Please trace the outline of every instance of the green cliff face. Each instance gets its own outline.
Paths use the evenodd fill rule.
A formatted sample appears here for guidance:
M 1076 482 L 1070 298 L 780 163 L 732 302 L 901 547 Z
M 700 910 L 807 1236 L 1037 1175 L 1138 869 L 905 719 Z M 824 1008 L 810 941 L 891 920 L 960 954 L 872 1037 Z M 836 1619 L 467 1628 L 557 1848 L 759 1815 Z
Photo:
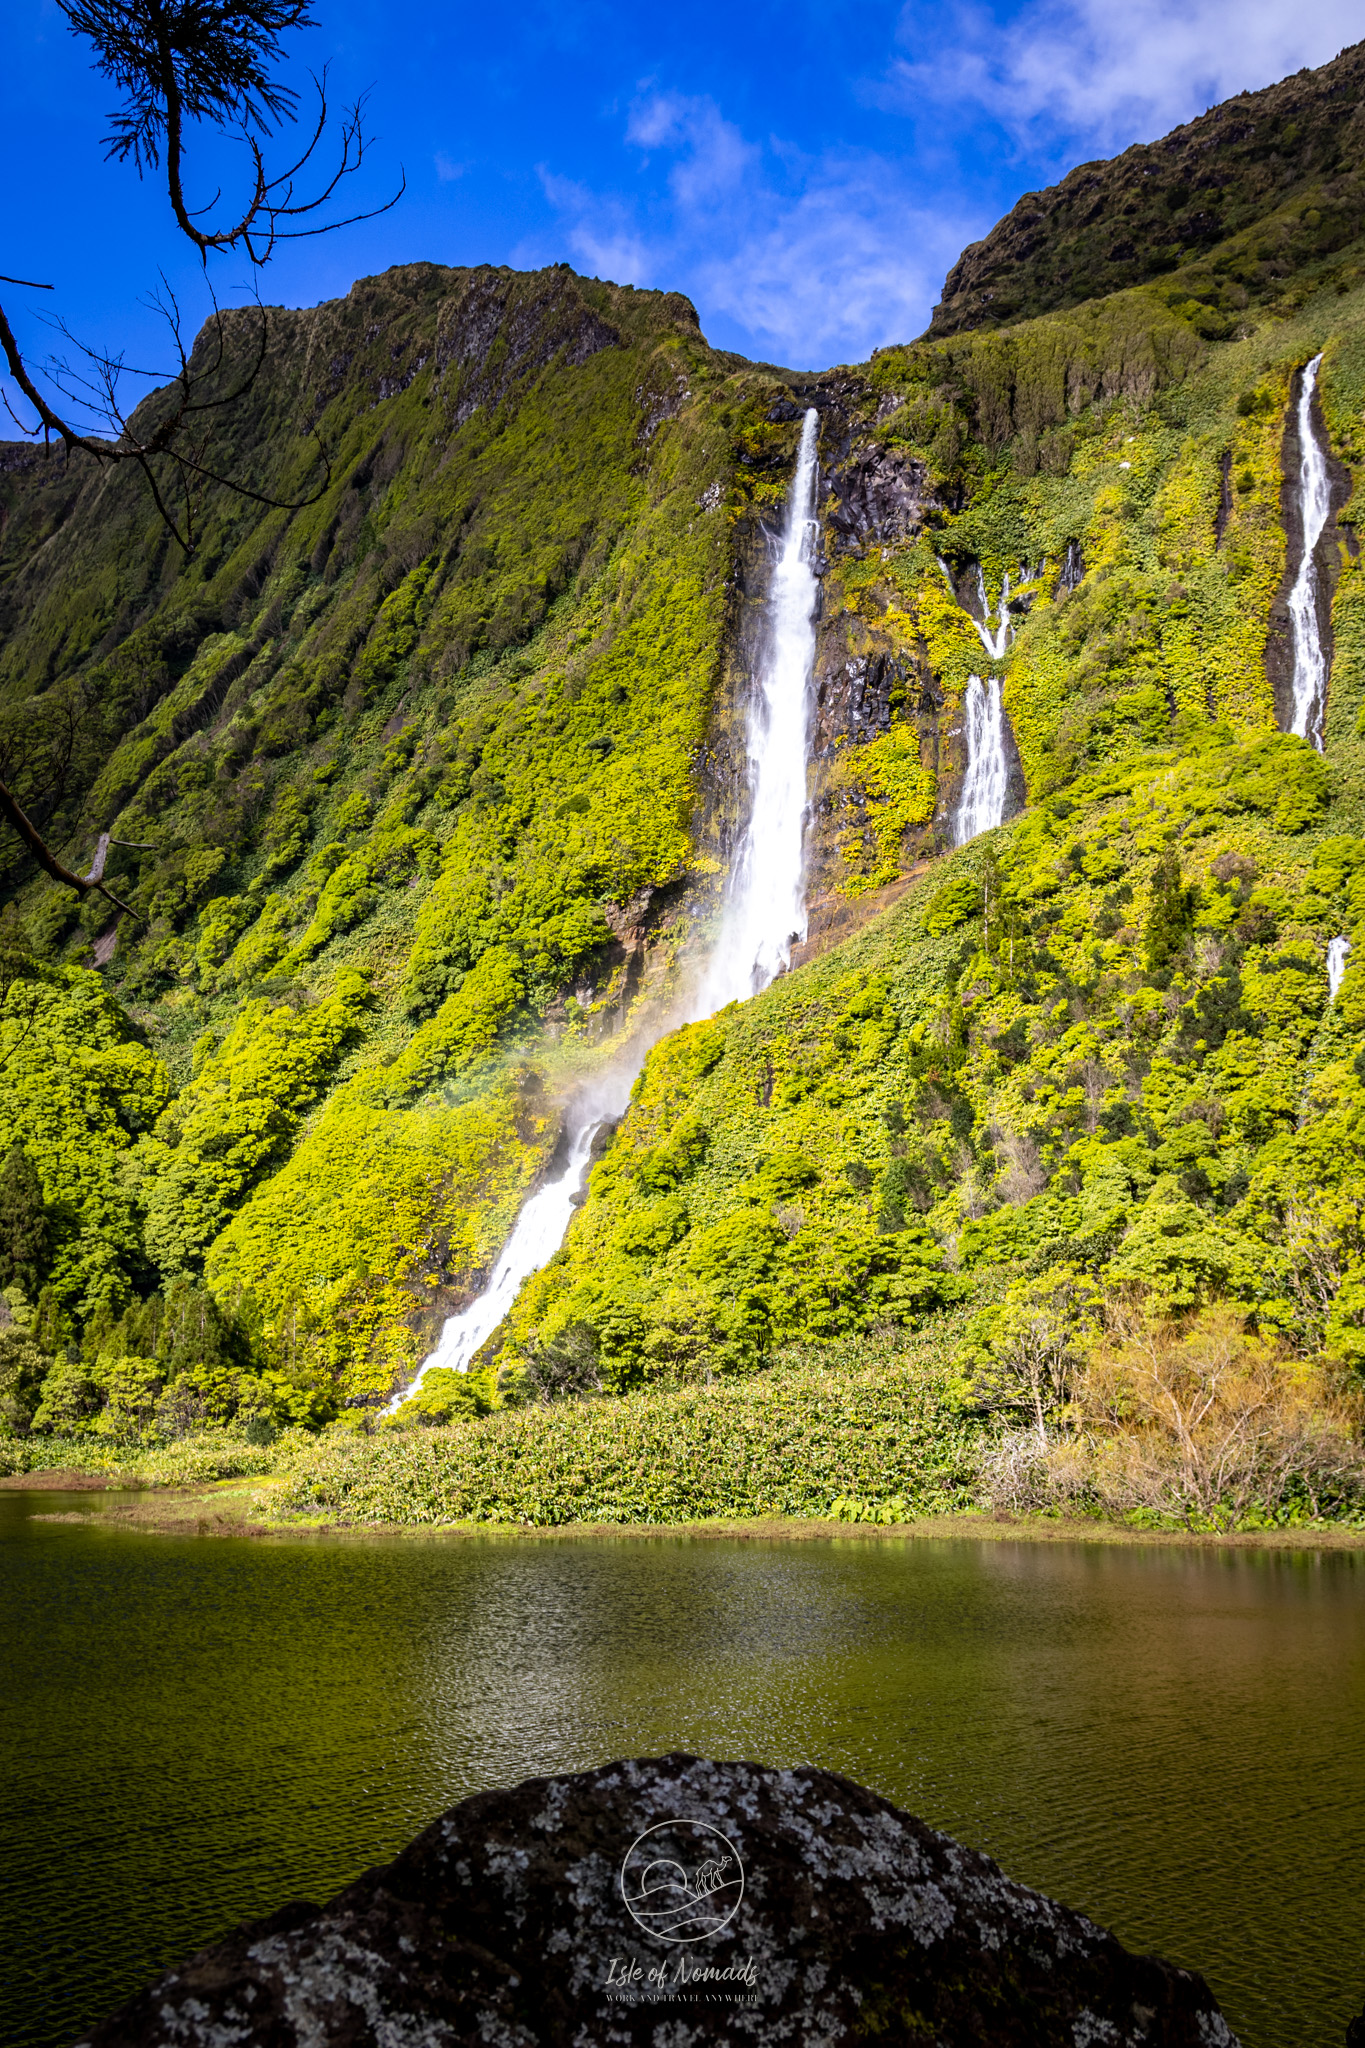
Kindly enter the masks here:
M 1365 262 L 1300 233 L 1293 291 L 1220 311 L 1168 278 L 994 331 L 932 337 L 824 377 L 792 377 L 710 351 L 686 301 L 550 272 L 396 270 L 311 313 L 275 313 L 265 372 L 228 418 L 226 456 L 267 496 L 299 488 L 320 438 L 332 480 L 302 513 L 213 498 L 196 559 L 184 564 L 132 481 L 0 449 L 0 716 L 29 763 L 20 791 L 74 864 L 112 831 L 111 875 L 141 924 L 35 877 L 7 841 L 7 1061 L 0 1069 L 0 1150 L 22 1146 L 42 1185 L 40 1300 L 14 1299 L 13 1427 L 34 1412 L 32 1348 L 60 1361 L 45 1400 L 49 1425 L 134 1429 L 176 1397 L 199 1418 L 258 1412 L 311 1421 L 386 1399 L 477 1285 L 556 1143 L 564 1097 L 658 1021 L 703 957 L 742 804 L 744 690 L 767 572 L 762 517 L 782 501 L 805 405 L 820 407 L 823 545 L 809 941 L 795 970 L 753 1002 L 665 1037 L 651 1053 L 559 1256 L 525 1288 L 469 1396 L 663 1386 L 752 1371 L 782 1345 L 966 1319 L 986 1356 L 1003 1290 L 1143 1297 L 1177 1311 L 1227 1299 L 1302 1352 L 1364 1358 L 1365 588 L 1349 508 L 1365 440 Z M 1336 512 L 1319 551 L 1333 651 L 1324 754 L 1283 733 L 1285 596 L 1298 559 L 1284 451 L 1298 372 L 1317 352 Z M 1008 573 L 1018 631 L 999 669 L 1013 746 L 1007 823 L 954 851 L 967 678 L 988 668 L 972 615 L 979 578 L 993 607 Z M 1329 1006 L 1326 945 L 1360 928 L 1356 954 Z

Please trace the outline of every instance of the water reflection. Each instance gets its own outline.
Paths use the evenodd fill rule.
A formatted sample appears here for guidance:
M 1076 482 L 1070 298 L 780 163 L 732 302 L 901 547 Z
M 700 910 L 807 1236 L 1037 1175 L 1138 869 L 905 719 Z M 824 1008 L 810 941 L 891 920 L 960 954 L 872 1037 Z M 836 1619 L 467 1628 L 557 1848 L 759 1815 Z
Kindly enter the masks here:
M 14 1677 L 0 1711 L 11 1770 L 3 1788 L 0 1911 L 25 1973 L 5 1993 L 0 2029 L 8 2041 L 59 2042 L 155 1969 L 239 1918 L 300 1894 L 322 1896 L 397 1848 L 444 1805 L 493 1783 L 676 1748 L 844 1770 L 998 1857 L 1007 1869 L 1112 1924 L 1126 1941 L 1204 1969 L 1250 2048 L 1339 2048 L 1347 2015 L 1365 1992 L 1351 1901 L 1365 1841 L 1365 1785 L 1357 1734 L 1365 1701 L 1365 1580 L 1358 1557 L 936 1542 L 769 1544 L 660 1540 L 321 1543 L 307 1546 L 161 1540 L 22 1519 L 54 1500 L 1 1494 L 0 1594 Z

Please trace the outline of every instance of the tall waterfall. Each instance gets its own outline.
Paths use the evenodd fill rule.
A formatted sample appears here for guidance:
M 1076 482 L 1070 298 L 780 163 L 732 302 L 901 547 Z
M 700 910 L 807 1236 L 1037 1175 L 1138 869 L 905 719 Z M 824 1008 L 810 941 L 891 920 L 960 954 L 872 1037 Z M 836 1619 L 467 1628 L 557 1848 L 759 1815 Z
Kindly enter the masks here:
M 525 1202 L 484 1291 L 462 1313 L 447 1319 L 434 1351 L 424 1361 L 412 1385 L 394 1394 L 386 1412 L 393 1413 L 415 1394 L 426 1372 L 434 1367 L 464 1371 L 509 1312 L 524 1281 L 546 1264 L 562 1242 L 586 1179 L 593 1141 L 602 1124 L 622 1115 L 642 1056 L 666 1032 L 758 992 L 789 964 L 792 943 L 805 935 L 804 841 L 818 581 L 815 574 L 818 413 L 812 407 L 804 416 L 797 463 L 770 581 L 764 650 L 747 735 L 753 806 L 729 885 L 718 941 L 696 996 L 633 1041 L 630 1055 L 578 1094 L 566 1115 L 567 1152 L 563 1166 Z
M 955 841 L 959 846 L 1003 822 L 1008 783 L 1008 765 L 1004 742 L 1004 717 L 999 679 L 993 676 L 985 686 L 979 676 L 970 676 L 965 701 L 965 724 L 968 752 L 968 765 L 955 818 Z
M 734 867 L 717 946 L 702 984 L 700 1016 L 757 992 L 788 966 L 793 942 L 805 937 L 804 842 L 818 582 L 813 567 L 818 526 L 815 516 L 817 412 L 813 408 L 805 414 L 796 469 L 770 585 L 766 645 L 749 717 L 747 743 L 753 799 L 751 814 Z
M 1330 481 L 1324 452 L 1317 436 L 1311 411 L 1321 357 L 1321 352 L 1304 368 L 1296 413 L 1300 448 L 1298 492 L 1304 550 L 1289 600 L 1293 653 L 1293 732 L 1308 739 L 1320 752 L 1323 746 L 1322 728 L 1326 705 L 1327 671 L 1318 625 L 1318 579 L 1315 551 L 1330 512 Z

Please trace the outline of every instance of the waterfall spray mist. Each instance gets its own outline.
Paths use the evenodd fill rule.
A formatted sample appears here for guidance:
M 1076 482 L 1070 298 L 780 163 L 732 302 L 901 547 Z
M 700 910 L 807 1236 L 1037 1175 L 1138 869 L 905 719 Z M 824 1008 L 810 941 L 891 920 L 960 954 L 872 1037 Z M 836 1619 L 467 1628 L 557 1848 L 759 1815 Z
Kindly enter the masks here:
M 1322 357 L 1320 353 L 1308 363 L 1302 375 L 1297 411 L 1299 446 L 1298 496 L 1304 549 L 1289 601 L 1294 664 L 1292 732 L 1308 739 L 1321 752 L 1323 744 L 1322 727 L 1326 701 L 1327 674 L 1318 621 L 1318 579 L 1315 551 L 1330 512 L 1330 480 L 1324 452 L 1316 434 L 1312 410 L 1318 372 Z
M 804 837 L 818 582 L 815 574 L 818 413 L 812 408 L 805 413 L 794 477 L 770 579 L 764 648 L 747 729 L 752 809 L 728 887 L 717 946 L 696 993 L 638 1032 L 608 1070 L 578 1092 L 565 1114 L 562 1166 L 525 1202 L 486 1287 L 469 1307 L 446 1321 L 440 1339 L 410 1386 L 395 1394 L 386 1411 L 392 1413 L 415 1394 L 429 1368 L 466 1369 L 509 1312 L 524 1281 L 545 1265 L 562 1242 L 585 1183 L 598 1129 L 624 1113 L 634 1076 L 650 1047 L 669 1031 L 758 992 L 789 964 L 793 941 L 805 936 Z

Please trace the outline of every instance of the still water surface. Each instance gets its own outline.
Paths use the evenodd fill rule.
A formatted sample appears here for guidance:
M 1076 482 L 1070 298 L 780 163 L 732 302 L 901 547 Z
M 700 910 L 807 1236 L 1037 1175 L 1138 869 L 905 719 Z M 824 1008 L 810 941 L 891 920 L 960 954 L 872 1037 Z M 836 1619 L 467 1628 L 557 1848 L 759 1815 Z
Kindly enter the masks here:
M 1008 1872 L 1111 1924 L 1125 1942 L 1204 1970 L 1247 2048 L 1338 2048 L 1365 1991 L 1360 1910 L 1365 1849 L 1365 1554 L 1223 1552 L 965 1541 L 758 1543 L 671 1539 L 280 1542 L 176 1540 L 31 1518 L 92 1505 L 90 1497 L 0 1493 L 0 1613 L 7 1674 L 0 1695 L 0 1937 L 5 1952 L 0 2039 L 21 2048 L 61 2043 L 155 1972 L 232 1924 L 297 1896 L 324 1897 L 410 1839 L 438 1810 L 478 1789 L 671 1748 L 839 1769 L 998 1858 Z

